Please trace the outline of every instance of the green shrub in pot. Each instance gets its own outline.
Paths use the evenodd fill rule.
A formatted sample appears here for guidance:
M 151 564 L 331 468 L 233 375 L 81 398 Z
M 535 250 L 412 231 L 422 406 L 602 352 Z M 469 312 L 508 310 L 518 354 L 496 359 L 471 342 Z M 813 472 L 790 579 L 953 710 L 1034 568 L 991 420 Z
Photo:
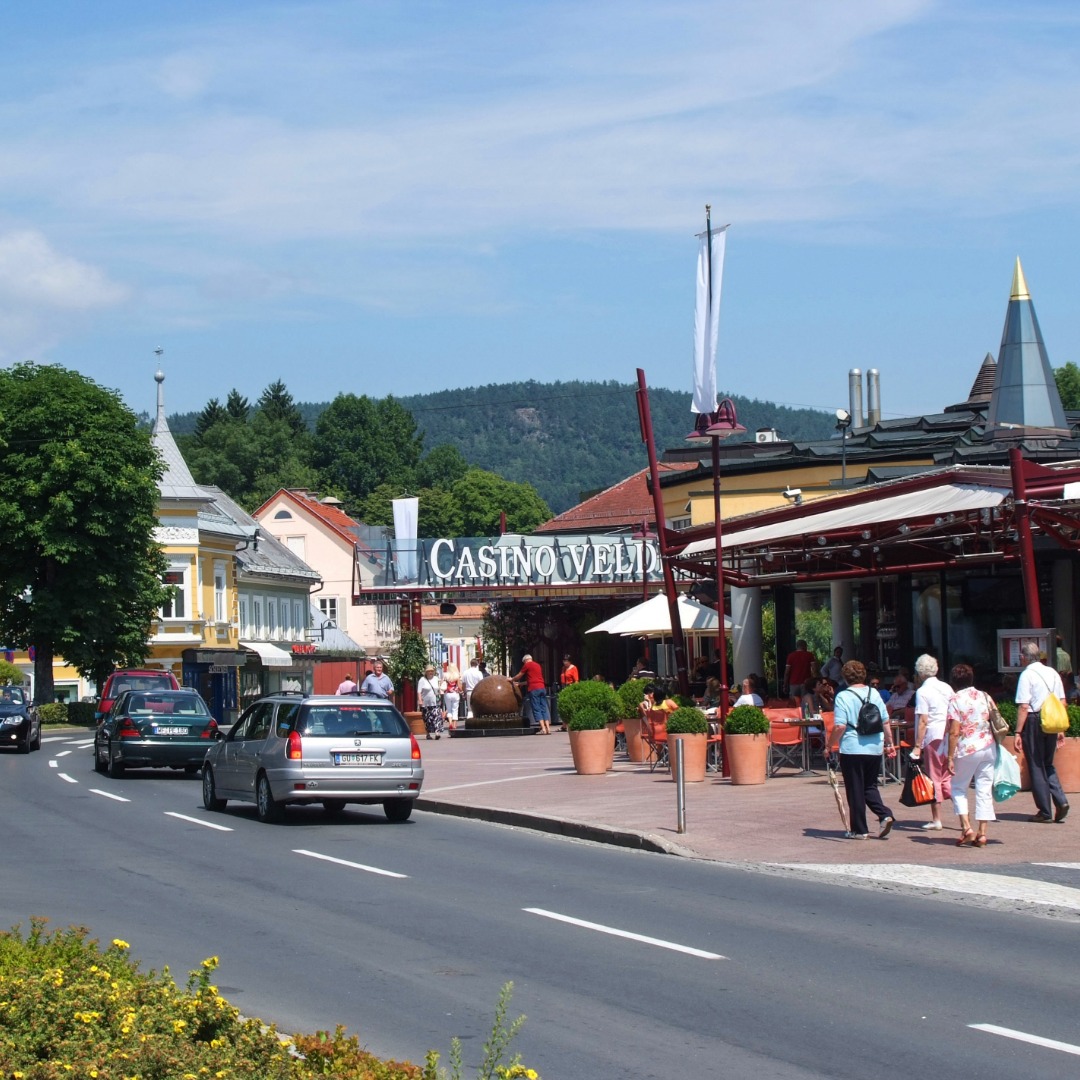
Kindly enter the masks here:
M 1017 718 L 1017 706 L 1015 702 L 1011 700 L 1005 700 L 997 702 L 998 711 L 1008 724 L 1010 734 L 1015 734 Z
M 708 723 L 705 715 L 700 709 L 692 707 L 680 707 L 671 713 L 667 719 L 666 730 L 668 735 L 679 734 L 708 734 Z
M 619 700 L 614 689 L 608 683 L 593 680 L 589 680 L 568 685 L 561 690 L 557 698 L 559 717 L 569 730 L 574 730 L 574 720 L 577 713 L 583 709 L 590 708 L 599 710 L 604 718 L 602 726 L 608 722 L 618 720 L 620 712 Z
M 1072 704 L 1067 706 L 1067 712 L 1069 720 L 1069 728 L 1065 733 L 1067 737 L 1071 737 L 1075 738 L 1080 737 L 1080 705 Z
M 629 679 L 617 688 L 616 692 L 620 707 L 619 718 L 632 718 L 638 715 L 640 705 L 644 698 L 645 688 L 651 684 L 651 680 L 641 679 Z
M 728 713 L 725 724 L 725 732 L 730 735 L 753 734 L 767 734 L 769 730 L 769 721 L 762 709 L 753 705 L 740 705 L 735 707 Z
M 575 711 L 571 719 L 567 721 L 567 727 L 569 731 L 582 731 L 601 730 L 606 728 L 609 720 L 604 711 L 594 706 L 587 705 Z

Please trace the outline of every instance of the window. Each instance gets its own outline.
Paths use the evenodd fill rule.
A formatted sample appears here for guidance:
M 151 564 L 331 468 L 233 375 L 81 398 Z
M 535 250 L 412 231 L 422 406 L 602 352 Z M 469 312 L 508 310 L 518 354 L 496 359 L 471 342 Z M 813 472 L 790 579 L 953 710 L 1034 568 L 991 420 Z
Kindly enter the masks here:
M 670 519 L 669 524 L 669 528 L 676 530 L 686 529 L 690 528 L 692 519 L 689 515 L 685 517 L 682 517 Z
M 286 536 L 284 539 L 287 547 L 301 560 L 305 559 L 305 536 Z
M 163 576 L 163 584 L 172 588 L 173 592 L 172 596 L 163 606 L 160 610 L 161 618 L 166 619 L 182 619 L 186 617 L 189 608 L 188 599 L 188 564 L 174 564 Z
M 280 599 L 281 640 L 290 640 L 292 637 L 291 606 L 288 599 Z
M 320 613 L 327 619 L 337 625 L 337 618 L 338 602 L 336 597 L 320 597 L 318 601 Z
M 249 617 L 250 611 L 248 598 L 242 597 L 239 600 L 239 620 L 241 637 L 250 637 L 250 628 Z
M 293 606 L 293 622 L 295 637 L 300 638 L 304 636 L 304 631 L 307 626 L 304 616 L 304 606 L 302 601 L 294 601 Z
M 267 606 L 268 638 L 275 639 L 278 634 L 278 610 L 277 601 L 270 597 L 267 601 Z
M 257 598 L 253 600 L 253 616 L 251 630 L 251 637 L 258 638 L 262 636 L 262 604 L 261 600 Z
M 274 516 L 274 520 L 292 520 L 293 516 L 287 509 L 279 509 Z
M 221 561 L 214 561 L 214 599 L 215 621 L 221 624 L 227 620 L 226 603 L 226 564 Z

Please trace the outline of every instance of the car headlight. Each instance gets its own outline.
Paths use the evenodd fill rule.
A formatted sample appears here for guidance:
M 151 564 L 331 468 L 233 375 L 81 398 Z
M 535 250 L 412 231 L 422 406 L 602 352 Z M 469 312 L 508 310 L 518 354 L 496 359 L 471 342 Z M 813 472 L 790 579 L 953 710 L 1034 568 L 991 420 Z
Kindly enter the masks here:
M 17 715 L 3 717 L 0 721 L 0 726 L 9 727 L 19 726 L 23 722 L 24 717 Z

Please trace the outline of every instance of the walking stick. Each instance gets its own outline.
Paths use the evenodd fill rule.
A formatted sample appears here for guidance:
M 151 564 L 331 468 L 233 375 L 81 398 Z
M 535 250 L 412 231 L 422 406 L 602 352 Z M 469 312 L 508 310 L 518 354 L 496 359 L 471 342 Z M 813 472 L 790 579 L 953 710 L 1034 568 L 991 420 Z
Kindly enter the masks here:
M 829 784 L 833 790 L 840 816 L 846 833 L 850 830 L 846 800 L 840 789 L 839 778 L 831 756 L 827 756 L 827 771 Z

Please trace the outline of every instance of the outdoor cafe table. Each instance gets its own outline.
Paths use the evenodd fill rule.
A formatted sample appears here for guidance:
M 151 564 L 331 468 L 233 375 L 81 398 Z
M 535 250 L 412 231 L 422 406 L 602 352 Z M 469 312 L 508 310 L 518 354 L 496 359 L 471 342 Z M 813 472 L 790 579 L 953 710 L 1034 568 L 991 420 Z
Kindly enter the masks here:
M 818 728 L 823 734 L 825 726 L 823 718 L 819 715 L 814 716 L 785 718 L 777 722 L 798 726 L 801 730 L 802 771 L 795 775 L 812 776 L 822 775 L 811 769 L 811 728 Z

